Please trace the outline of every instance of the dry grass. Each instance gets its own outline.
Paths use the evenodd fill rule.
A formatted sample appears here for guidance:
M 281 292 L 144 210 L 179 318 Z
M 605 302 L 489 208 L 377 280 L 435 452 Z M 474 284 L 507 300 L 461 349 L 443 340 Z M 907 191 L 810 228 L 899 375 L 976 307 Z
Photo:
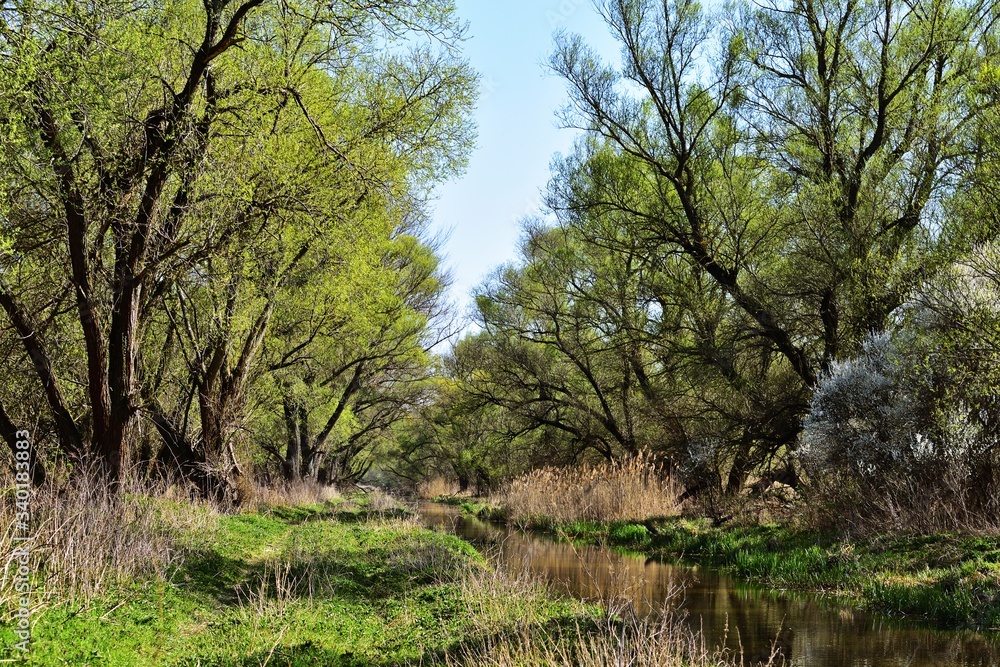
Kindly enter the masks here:
M 184 492 L 172 486 L 150 490 L 135 480 L 127 480 L 121 493 L 113 494 L 91 476 L 81 475 L 63 489 L 47 486 L 35 491 L 30 502 L 32 521 L 30 548 L 34 590 L 42 592 L 38 598 L 43 604 L 55 596 L 87 603 L 112 587 L 150 575 L 165 576 L 178 559 L 182 546 L 177 540 L 180 535 L 199 535 L 206 538 L 215 524 L 215 509 L 206 504 L 192 502 Z M 15 545 L 14 518 L 16 508 L 12 493 L 7 493 L 0 504 L 0 520 L 7 529 L 0 537 L 0 551 L 11 555 Z M 13 597 L 13 557 L 8 555 L 0 581 L 0 605 Z
M 679 493 L 663 469 L 651 455 L 641 454 L 632 458 L 618 462 L 567 468 L 542 468 L 516 479 L 491 498 L 491 502 L 506 509 L 510 518 L 515 521 L 528 521 L 544 517 L 562 524 L 577 521 L 618 521 L 643 520 L 652 517 L 671 516 L 679 513 Z
M 523 628 L 513 634 L 491 635 L 479 643 L 464 646 L 457 651 L 445 656 L 443 664 L 456 667 L 605 667 L 609 665 L 636 667 L 776 667 L 785 663 L 776 650 L 765 661 L 750 661 L 739 653 L 706 647 L 702 637 L 691 630 L 678 615 L 668 613 L 656 618 L 604 622 L 593 628 L 583 628 L 579 625 L 567 629 L 545 632 L 530 628 Z
M 236 593 L 239 607 L 247 618 L 263 618 L 269 616 L 283 616 L 289 605 L 299 597 L 299 589 L 305 586 L 311 592 L 311 582 L 312 568 L 307 568 L 304 574 L 293 573 L 293 564 L 291 560 L 270 559 L 264 562 L 263 572 L 250 581 L 237 586 Z
M 341 497 L 340 493 L 335 487 L 310 480 L 302 480 L 295 482 L 287 483 L 276 486 L 267 486 L 255 483 L 251 492 L 246 494 L 246 501 L 241 508 L 247 511 L 260 511 L 275 507 L 315 505 L 325 503 Z
M 403 507 L 399 500 L 387 493 L 379 489 L 375 489 L 366 492 L 368 507 L 372 512 L 379 514 L 387 514 L 391 515 L 399 512 Z
M 802 510 L 803 518 L 816 527 L 835 530 L 846 536 L 856 538 L 889 534 L 933 534 L 957 532 L 994 535 L 1000 532 L 1000 498 L 990 484 L 975 488 L 967 474 L 956 466 L 941 466 L 933 479 L 916 479 L 902 474 L 886 475 L 875 483 L 862 483 L 855 479 L 833 475 L 811 480 L 809 501 Z
M 546 619 L 544 611 L 549 601 L 560 596 L 549 583 L 535 576 L 527 569 L 498 566 L 490 567 L 475 565 L 467 568 L 458 580 L 463 599 L 468 600 L 468 608 L 476 635 L 490 634 L 500 628 L 513 628 L 521 629 L 542 625 Z M 567 599 L 568 608 L 583 616 L 587 611 L 582 602 Z
M 120 493 L 112 493 L 92 475 L 79 474 L 62 487 L 48 485 L 34 491 L 30 503 L 32 518 L 31 562 L 29 568 L 33 574 L 32 587 L 40 604 L 70 600 L 86 604 L 112 588 L 151 576 L 166 578 L 179 561 L 183 551 L 195 541 L 210 541 L 219 513 L 237 509 L 191 498 L 190 490 L 176 486 L 159 485 L 132 478 L 124 480 Z M 272 507 L 320 504 L 338 497 L 338 491 L 328 486 L 304 482 L 273 488 L 254 484 L 250 502 L 238 510 L 255 511 Z M 0 571 L 0 605 L 11 608 L 7 603 L 15 597 L 15 575 L 18 564 L 14 559 L 16 506 L 12 489 L 0 499 L 0 524 L 5 529 L 0 535 L 0 551 L 6 558 Z M 390 502 L 380 497 L 372 503 L 386 508 Z
M 321 504 L 340 496 L 333 487 L 306 482 L 270 488 L 255 484 L 248 504 L 237 508 L 192 498 L 192 489 L 127 478 L 116 494 L 99 482 L 96 475 L 79 474 L 60 486 L 48 485 L 33 491 L 30 502 L 31 518 L 30 565 L 34 598 L 43 606 L 57 600 L 87 604 L 113 588 L 152 576 L 164 579 L 179 565 L 183 552 L 197 542 L 210 541 L 220 512 L 255 511 L 271 507 Z M 17 509 L 12 487 L 0 497 L 0 552 L 5 556 L 0 573 L 0 607 L 15 608 L 9 603 L 17 597 L 15 577 L 19 563 L 15 560 L 14 547 L 18 546 L 15 517 Z M 376 495 L 372 507 L 379 511 L 389 508 L 391 501 Z
M 441 477 L 435 477 L 435 478 L 424 480 L 419 483 L 417 490 L 419 497 L 427 499 L 445 496 L 454 496 L 460 494 L 460 487 L 458 483 Z

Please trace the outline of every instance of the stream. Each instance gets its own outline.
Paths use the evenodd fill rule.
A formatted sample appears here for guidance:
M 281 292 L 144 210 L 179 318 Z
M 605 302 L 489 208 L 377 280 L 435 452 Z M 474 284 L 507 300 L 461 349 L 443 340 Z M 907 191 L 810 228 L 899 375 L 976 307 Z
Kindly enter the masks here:
M 457 534 L 497 561 L 501 567 L 530 572 L 573 597 L 589 600 L 615 600 L 617 604 L 631 605 L 639 614 L 655 614 L 666 606 L 678 606 L 687 613 L 687 622 L 704 634 L 708 645 L 741 649 L 748 664 L 767 658 L 774 646 L 789 667 L 927 667 L 1000 666 L 1000 644 L 997 637 L 971 632 L 940 631 L 917 623 L 908 623 L 834 606 L 831 601 L 816 595 L 770 590 L 745 584 L 718 570 L 663 563 L 598 546 L 580 546 L 466 517 L 455 507 L 423 501 L 418 508 L 425 526 Z

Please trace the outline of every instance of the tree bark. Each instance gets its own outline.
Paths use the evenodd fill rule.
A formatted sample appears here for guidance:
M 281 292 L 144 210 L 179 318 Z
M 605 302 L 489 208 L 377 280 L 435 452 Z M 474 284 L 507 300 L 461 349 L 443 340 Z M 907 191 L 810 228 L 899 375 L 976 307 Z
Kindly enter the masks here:
M 26 451 L 17 447 L 17 442 L 22 439 L 17 436 L 19 430 L 10 418 L 2 403 L 0 403 L 0 434 L 8 446 L 16 462 L 17 452 Z M 28 439 L 29 446 L 27 450 L 28 454 L 28 464 L 32 485 L 38 487 L 44 484 L 46 477 L 44 466 L 37 460 L 37 449 L 33 439 Z
M 61 447 L 69 456 L 82 457 L 85 453 L 85 446 L 83 436 L 78 425 L 72 416 L 49 356 L 41 340 L 39 332 L 33 321 L 9 289 L 0 282 L 0 306 L 4 309 L 15 328 L 29 357 L 32 361 L 36 373 L 43 387 L 49 407 L 54 417 Z
M 286 453 L 282 465 L 285 478 L 289 481 L 296 481 L 301 479 L 302 467 L 302 438 L 299 414 L 301 407 L 293 399 L 287 398 L 284 402 L 284 411 L 287 433 L 287 440 Z

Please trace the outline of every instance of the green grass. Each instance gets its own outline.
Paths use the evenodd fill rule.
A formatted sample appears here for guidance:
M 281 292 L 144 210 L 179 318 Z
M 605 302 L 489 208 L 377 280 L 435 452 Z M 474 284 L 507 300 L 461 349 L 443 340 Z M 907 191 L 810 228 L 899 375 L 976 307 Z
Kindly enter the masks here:
M 699 522 L 677 521 L 659 523 L 652 553 L 728 568 L 742 578 L 777 588 L 794 588 L 823 591 L 846 597 L 862 608 L 887 614 L 923 618 L 945 627 L 997 628 L 1000 624 L 1000 538 L 947 534 L 928 536 L 884 536 L 862 542 L 840 542 L 831 535 L 774 525 L 715 528 Z
M 182 563 L 165 578 L 153 577 L 111 590 L 91 603 L 51 602 L 34 616 L 32 648 L 25 665 L 365 665 L 418 664 L 475 637 L 483 629 L 483 615 L 536 624 L 574 622 L 587 617 L 581 605 L 540 595 L 478 596 L 467 577 L 485 568 L 481 556 L 467 543 L 451 535 L 424 530 L 399 518 L 400 512 L 373 512 L 362 503 L 276 509 L 266 513 L 219 516 L 213 530 L 179 537 L 188 549 Z M 0 626 L 2 658 L 17 658 L 11 626 Z M 503 623 L 492 627 L 502 633 Z
M 480 498 L 465 496 L 443 495 L 428 499 L 432 502 L 460 508 L 465 513 L 476 516 L 481 519 L 502 523 L 506 522 L 508 518 L 507 512 L 504 508 L 492 505 Z M 546 517 L 540 517 L 539 521 L 546 522 Z
M 440 495 L 430 498 L 429 497 L 430 502 L 447 505 L 456 506 L 461 506 L 470 499 L 466 496 L 448 495 Z
M 502 523 L 506 522 L 508 517 L 506 509 L 483 502 L 477 501 L 466 501 L 459 503 L 459 507 L 466 513 L 474 515 L 483 520 L 487 520 Z
M 714 527 L 709 520 L 659 519 L 636 523 L 576 522 L 558 525 L 543 517 L 532 517 L 524 526 L 583 543 L 597 543 L 637 551 L 653 557 L 727 569 L 744 580 L 775 589 L 799 589 L 832 595 L 853 606 L 888 615 L 926 620 L 945 628 L 1000 629 L 1000 536 L 974 536 L 955 534 L 924 536 L 889 535 L 861 542 L 841 541 L 832 534 L 791 528 L 782 524 Z M 502 509 L 480 504 L 462 507 L 484 520 L 505 516 Z

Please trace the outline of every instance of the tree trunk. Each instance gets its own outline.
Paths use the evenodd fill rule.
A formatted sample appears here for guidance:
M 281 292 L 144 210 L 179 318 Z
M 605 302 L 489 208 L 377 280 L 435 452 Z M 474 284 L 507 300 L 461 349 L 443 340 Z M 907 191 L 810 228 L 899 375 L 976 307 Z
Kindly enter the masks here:
M 285 458 L 282 463 L 283 472 L 286 480 L 291 481 L 301 480 L 302 464 L 302 436 L 300 426 L 299 412 L 302 408 L 291 399 L 284 400 L 284 411 L 287 433 L 287 442 Z
M 33 364 L 35 372 L 41 383 L 51 412 L 55 421 L 60 445 L 64 452 L 71 456 L 82 457 L 85 453 L 85 446 L 82 433 L 71 413 L 47 351 L 42 342 L 38 329 L 27 312 L 8 288 L 0 282 L 0 305 L 7 314 Z
M 740 493 L 743 488 L 751 468 L 751 457 L 753 445 L 753 439 L 748 434 L 744 434 L 741 439 L 740 444 L 730 468 L 725 491 L 727 495 L 736 495 Z
M 173 471 L 179 474 L 182 479 L 193 481 L 199 488 L 204 488 L 203 469 L 204 461 L 195 448 L 176 423 L 164 413 L 157 404 L 153 403 L 149 408 L 150 418 L 161 437 L 164 445 L 160 450 L 156 458 L 157 466 L 163 471 Z
M 26 451 L 17 447 L 17 442 L 22 439 L 17 436 L 19 430 L 10 418 L 3 405 L 0 403 L 0 434 L 8 446 L 15 461 L 19 452 Z M 28 456 L 28 467 L 32 485 L 37 487 L 43 485 L 46 479 L 46 474 L 43 466 L 37 459 L 37 450 L 33 439 L 27 438 L 29 445 L 27 450 Z

